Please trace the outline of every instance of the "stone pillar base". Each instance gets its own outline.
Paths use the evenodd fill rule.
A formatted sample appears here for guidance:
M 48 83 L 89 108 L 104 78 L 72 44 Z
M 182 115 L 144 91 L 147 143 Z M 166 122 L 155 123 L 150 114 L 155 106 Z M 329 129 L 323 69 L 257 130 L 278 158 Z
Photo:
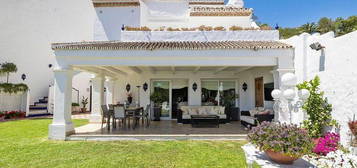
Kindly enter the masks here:
M 102 121 L 102 116 L 100 115 L 93 115 L 93 114 L 89 116 L 89 122 L 92 123 L 101 123 Z
M 50 124 L 49 127 L 49 139 L 56 140 L 65 140 L 67 136 L 68 136 L 75 133 L 75 131 L 72 123 L 68 123 L 66 124 Z

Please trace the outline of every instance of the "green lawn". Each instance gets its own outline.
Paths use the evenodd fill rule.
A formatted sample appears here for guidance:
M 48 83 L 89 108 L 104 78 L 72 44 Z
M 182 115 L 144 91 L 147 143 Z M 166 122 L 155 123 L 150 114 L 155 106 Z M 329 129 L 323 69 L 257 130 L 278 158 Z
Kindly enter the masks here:
M 149 167 L 165 168 L 176 167 L 225 167 L 246 167 L 244 154 L 240 146 L 246 143 L 241 141 L 128 141 L 106 142 L 53 141 L 47 140 L 48 125 L 52 121 L 49 119 L 34 119 L 28 120 L 13 121 L 0 123 L 0 167 L 92 167 L 138 167 L 142 168 Z M 75 125 L 78 126 L 85 124 L 87 120 L 74 120 Z

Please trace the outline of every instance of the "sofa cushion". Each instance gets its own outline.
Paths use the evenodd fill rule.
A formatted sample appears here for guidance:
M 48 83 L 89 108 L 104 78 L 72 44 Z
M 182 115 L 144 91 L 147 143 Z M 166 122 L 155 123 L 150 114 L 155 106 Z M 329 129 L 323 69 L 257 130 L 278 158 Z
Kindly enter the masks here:
M 199 107 L 201 108 L 198 108 L 198 115 L 207 115 L 207 111 L 210 111 L 206 109 L 208 108 L 203 107 Z
M 191 119 L 191 115 L 189 115 L 185 114 L 187 115 L 182 115 L 182 119 Z
M 219 114 L 218 117 L 219 115 L 219 119 L 227 119 L 227 118 L 226 114 Z
M 241 116 L 241 120 L 246 122 L 252 125 L 255 125 L 255 121 L 256 119 L 254 117 L 250 116 Z

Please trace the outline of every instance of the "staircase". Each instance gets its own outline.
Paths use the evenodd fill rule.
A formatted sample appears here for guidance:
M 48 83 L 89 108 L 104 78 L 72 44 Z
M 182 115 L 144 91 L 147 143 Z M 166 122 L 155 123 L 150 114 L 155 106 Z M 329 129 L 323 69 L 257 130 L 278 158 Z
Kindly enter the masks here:
M 29 109 L 29 113 L 28 117 L 32 117 L 39 116 L 49 115 L 48 110 L 48 97 L 44 97 L 41 99 L 39 99 L 39 101 L 34 103 L 34 105 L 30 105 Z

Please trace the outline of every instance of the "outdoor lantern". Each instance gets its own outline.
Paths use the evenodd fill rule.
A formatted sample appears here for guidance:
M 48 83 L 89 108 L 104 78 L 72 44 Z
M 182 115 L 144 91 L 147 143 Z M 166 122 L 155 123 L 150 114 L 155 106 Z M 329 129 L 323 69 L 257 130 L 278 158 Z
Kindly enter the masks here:
M 148 88 L 148 84 L 145 82 L 143 85 L 143 90 L 146 92 Z
M 54 65 L 50 64 L 48 66 L 49 68 L 53 68 L 51 67 Z
M 324 48 L 326 48 L 319 43 L 320 42 L 316 42 L 310 45 L 311 50 L 312 49 L 318 51 Z
M 192 88 L 195 92 L 196 91 L 198 86 L 197 85 L 196 81 L 194 84 L 193 82 Z
M 131 88 L 130 84 L 127 84 L 126 87 L 126 91 L 129 92 Z
M 245 82 L 242 86 L 242 88 L 245 92 L 248 88 L 248 86 Z
M 26 75 L 24 74 L 22 74 L 21 77 L 22 80 L 25 80 L 26 79 Z
M 123 32 L 125 29 L 125 27 L 123 23 L 121 29 Z

